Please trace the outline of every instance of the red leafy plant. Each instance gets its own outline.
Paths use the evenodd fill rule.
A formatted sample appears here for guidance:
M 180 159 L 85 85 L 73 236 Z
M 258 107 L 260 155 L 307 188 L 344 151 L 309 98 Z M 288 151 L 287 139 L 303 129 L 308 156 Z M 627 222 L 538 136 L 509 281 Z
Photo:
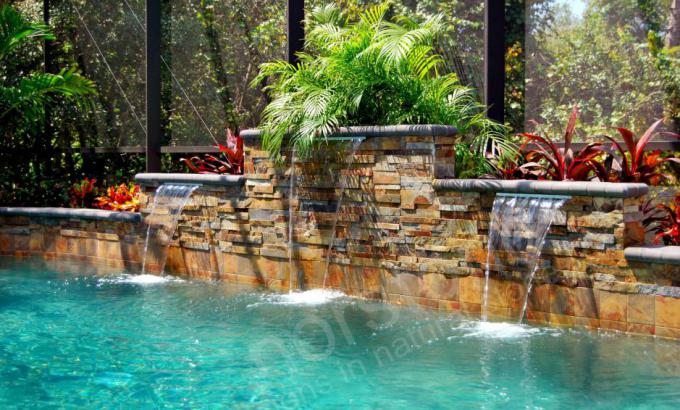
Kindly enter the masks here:
M 94 199 L 98 192 L 97 188 L 95 185 L 97 180 L 85 177 L 82 181 L 74 183 L 69 190 L 69 205 L 73 208 L 86 208 L 92 206 Z
M 135 212 L 139 210 L 140 206 L 139 193 L 140 195 L 140 186 L 132 183 L 128 185 L 122 184 L 117 186 L 112 186 L 106 189 L 105 194 L 96 198 L 94 205 L 97 208 L 106 210 Z
M 605 181 L 609 179 L 609 173 L 602 160 L 606 153 L 603 149 L 603 144 L 598 142 L 589 144 L 580 150 L 574 152 L 572 145 L 578 114 L 578 107 L 574 106 L 564 134 L 564 147 L 560 148 L 548 137 L 527 133 L 520 134 L 525 140 L 519 150 L 519 156 L 517 160 L 505 167 L 502 171 L 503 176 L 508 179 L 561 180 L 584 181 L 596 178 Z
M 196 156 L 189 158 L 181 158 L 180 162 L 184 163 L 191 172 L 203 174 L 227 174 L 238 175 L 243 174 L 244 160 L 244 152 L 243 139 L 238 135 L 233 134 L 228 128 L 227 135 L 226 146 L 221 144 L 216 145 L 222 155 L 221 159 L 211 154 L 206 154 L 202 157 Z
M 646 152 L 645 150 L 650 141 L 656 136 L 663 134 L 677 138 L 680 138 L 680 134 L 656 132 L 657 128 L 662 124 L 663 119 L 660 119 L 650 126 L 639 139 L 636 136 L 633 132 L 625 128 L 617 128 L 617 130 L 622 137 L 626 149 L 618 142 L 613 138 L 609 136 L 605 136 L 608 140 L 612 142 L 612 147 L 618 154 L 618 156 L 613 156 L 617 162 L 620 172 L 616 180 L 622 182 L 642 182 L 652 185 L 658 185 L 662 182 L 671 180 L 672 178 L 669 174 L 665 174 L 660 171 L 660 168 L 664 163 L 673 162 L 680 164 L 680 159 L 673 157 L 664 157 L 660 150 Z
M 655 206 L 651 206 L 651 202 L 647 203 L 643 210 L 645 217 L 643 224 L 646 228 L 647 232 L 654 232 L 656 242 L 663 242 L 664 245 L 680 245 L 680 194 L 677 194 L 674 199 L 669 205 L 661 204 Z

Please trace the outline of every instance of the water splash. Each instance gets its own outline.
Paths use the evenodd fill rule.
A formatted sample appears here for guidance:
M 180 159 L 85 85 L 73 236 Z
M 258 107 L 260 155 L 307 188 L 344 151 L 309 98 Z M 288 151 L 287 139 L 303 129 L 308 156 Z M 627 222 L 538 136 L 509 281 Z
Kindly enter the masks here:
M 486 321 L 478 322 L 469 321 L 465 322 L 454 328 L 456 334 L 447 338 L 449 340 L 461 338 L 467 338 L 471 337 L 485 339 L 512 339 L 527 338 L 536 335 L 543 334 L 553 329 L 545 329 L 519 324 L 500 322 L 490 322 Z
M 569 198 L 560 196 L 531 196 L 519 194 L 514 195 L 498 194 L 495 199 L 492 210 L 492 219 L 490 225 L 482 311 L 482 321 L 488 321 L 489 285 L 492 262 L 497 269 L 509 268 L 513 271 L 526 272 L 525 283 L 526 290 L 519 317 L 518 322 L 522 323 L 528 304 L 528 299 L 532 289 L 534 277 L 540 265 L 540 257 L 548 231 L 554 220 L 559 210 Z
M 289 189 L 289 199 L 288 222 L 288 247 L 289 269 L 289 292 L 293 292 L 293 281 L 295 274 L 295 265 L 293 261 L 294 257 L 294 218 L 293 214 L 295 194 L 295 184 L 296 180 L 295 169 L 296 152 L 293 148 L 291 152 L 291 157 Z
M 344 175 L 341 175 L 340 191 L 331 231 L 332 236 L 327 249 L 324 271 L 323 283 L 322 288 L 326 288 L 329 266 L 332 252 L 335 244 L 336 236 L 336 231 L 339 218 L 339 214 L 343 203 L 344 195 L 349 177 L 349 172 L 354 162 L 354 157 L 364 139 L 363 137 L 359 137 L 352 140 L 351 152 L 347 162 L 347 164 Z
M 146 217 L 147 231 L 145 242 L 143 262 L 141 274 L 144 276 L 148 268 L 149 246 L 152 240 L 156 242 L 159 246 L 154 255 L 155 261 L 155 265 L 159 267 L 159 273 L 163 274 L 164 269 L 167 258 L 168 247 L 174 234 L 180 215 L 190 196 L 201 185 L 185 184 L 162 184 L 156 191 L 150 214 Z
M 182 279 L 170 276 L 162 276 L 147 274 L 134 275 L 130 274 L 121 274 L 117 276 L 109 278 L 103 278 L 99 280 L 99 284 L 133 284 L 143 286 L 147 286 L 163 284 L 174 282 L 185 282 Z
M 326 304 L 346 297 L 345 293 L 338 291 L 334 291 L 319 289 L 313 289 L 308 291 L 298 292 L 292 292 L 285 294 L 275 294 L 263 296 L 263 303 L 288 305 L 306 305 L 313 306 Z M 257 303 L 249 306 L 253 307 L 262 304 L 262 303 Z

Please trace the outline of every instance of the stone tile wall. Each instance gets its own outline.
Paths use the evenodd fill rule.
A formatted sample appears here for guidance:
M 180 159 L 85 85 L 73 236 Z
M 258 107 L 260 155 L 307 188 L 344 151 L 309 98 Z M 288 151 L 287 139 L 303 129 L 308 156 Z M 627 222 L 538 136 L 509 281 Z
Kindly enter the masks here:
M 352 157 L 346 150 L 333 150 L 295 163 L 296 187 L 292 218 L 288 216 L 291 168 L 288 154 L 277 163 L 254 144 L 247 145 L 245 181 L 242 186 L 206 185 L 195 192 L 184 211 L 167 257 L 166 272 L 281 290 L 327 286 L 340 289 L 352 295 L 478 316 L 481 310 L 488 229 L 495 193 L 436 190 L 433 184 L 435 171 L 450 165 L 453 137 L 416 136 L 388 138 L 369 138 Z M 680 338 L 680 266 L 626 261 L 623 248 L 644 242 L 639 209 L 645 199 L 575 196 L 563 207 L 549 234 L 526 315 L 531 323 L 599 328 Z M 64 257 L 103 262 L 133 270 L 140 265 L 144 231 L 143 226 L 131 223 L 19 217 L 0 217 L 0 254 Z M 526 291 L 519 275 L 492 268 L 489 289 L 489 313 L 493 318 L 516 320 Z M 143 213 L 147 213 L 156 185 L 146 180 Z M 291 220 L 293 245 L 292 262 L 288 244 Z M 328 252 L 333 233 L 336 237 L 333 250 Z M 347 187 L 339 205 L 341 186 Z M 433 164 L 432 151 L 439 156 Z
M 481 310 L 488 229 L 494 193 L 438 191 L 433 186 L 434 173 L 452 151 L 453 137 L 369 138 L 352 157 L 342 150 L 295 163 L 297 197 L 293 198 L 293 256 L 289 263 L 289 216 L 290 156 L 285 156 L 277 163 L 252 143 L 247 149 L 246 174 L 243 188 L 205 186 L 197 192 L 180 222 L 178 240 L 169 253 L 168 268 L 178 273 L 250 284 L 280 290 L 329 286 L 351 294 L 401 304 L 415 304 L 435 309 L 479 315 Z M 674 286 L 680 275 L 680 267 L 626 262 L 623 247 L 641 244 L 644 240 L 639 211 L 644 199 L 575 196 L 565 205 L 551 229 L 526 315 L 531 323 L 601 328 L 672 337 L 680 336 L 680 300 Z M 489 315 L 497 319 L 517 320 L 526 290 L 519 276 L 492 270 L 489 291 Z M 335 213 L 343 184 L 346 188 L 337 221 Z M 336 237 L 333 250 L 328 253 L 333 231 Z M 433 164 L 433 147 L 440 157 Z
M 20 257 L 40 256 L 49 259 L 73 259 L 133 271 L 139 270 L 141 266 L 143 243 L 143 228 L 140 223 L 131 222 L 73 219 L 48 217 L 6 216 L 0 215 L 0 255 Z

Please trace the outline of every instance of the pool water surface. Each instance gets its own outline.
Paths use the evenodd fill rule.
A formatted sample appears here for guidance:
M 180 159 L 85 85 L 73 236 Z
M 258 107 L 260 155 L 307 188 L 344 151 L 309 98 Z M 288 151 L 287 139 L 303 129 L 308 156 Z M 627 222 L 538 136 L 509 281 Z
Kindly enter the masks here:
M 459 316 L 353 299 L 337 294 L 308 293 L 291 297 L 239 288 L 231 284 L 123 274 L 119 272 L 93 274 L 92 269 L 75 263 L 55 270 L 49 262 L 3 260 L 0 266 L 0 408 L 274 408 L 331 409 L 566 408 L 677 408 L 680 401 L 680 342 L 582 330 L 565 330 L 472 321 Z

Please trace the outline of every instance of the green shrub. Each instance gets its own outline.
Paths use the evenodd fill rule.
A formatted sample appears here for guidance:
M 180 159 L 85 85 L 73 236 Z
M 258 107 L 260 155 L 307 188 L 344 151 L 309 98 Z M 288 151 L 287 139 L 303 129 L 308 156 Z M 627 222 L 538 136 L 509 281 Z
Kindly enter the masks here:
M 314 8 L 305 20 L 307 33 L 305 51 L 299 54 L 299 63 L 294 66 L 282 60 L 263 64 L 253 85 L 266 82 L 271 101 L 265 109 L 261 126 L 263 133 L 263 145 L 274 157 L 278 156 L 285 140 L 301 156 L 307 155 L 340 126 L 437 123 L 456 126 L 475 152 L 484 152 L 490 139 L 494 140 L 502 152 L 511 147 L 505 140 L 505 127 L 486 118 L 485 107 L 478 102 L 475 91 L 460 84 L 456 74 L 441 74 L 442 58 L 433 51 L 435 40 L 443 28 L 441 15 L 435 15 L 421 22 L 405 16 L 389 17 L 390 7 L 387 2 L 364 10 L 358 18 L 352 19 L 336 6 L 328 5 Z

